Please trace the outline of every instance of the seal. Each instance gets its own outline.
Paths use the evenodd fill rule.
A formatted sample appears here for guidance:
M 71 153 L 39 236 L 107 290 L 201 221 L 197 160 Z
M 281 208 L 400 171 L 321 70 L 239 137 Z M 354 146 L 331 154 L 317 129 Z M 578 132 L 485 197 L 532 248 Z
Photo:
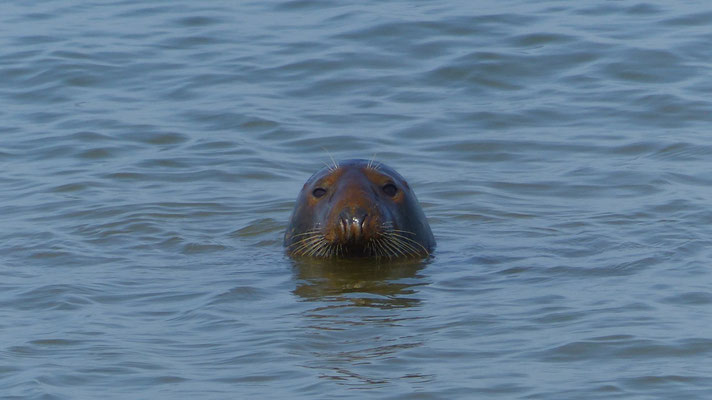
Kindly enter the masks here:
M 350 159 L 322 168 L 309 178 L 299 194 L 284 237 L 284 245 L 288 254 L 294 257 L 333 258 L 382 258 L 393 259 L 423 257 L 429 256 L 436 243 L 430 227 L 415 195 L 404 178 L 393 169 L 383 164 L 363 159 Z

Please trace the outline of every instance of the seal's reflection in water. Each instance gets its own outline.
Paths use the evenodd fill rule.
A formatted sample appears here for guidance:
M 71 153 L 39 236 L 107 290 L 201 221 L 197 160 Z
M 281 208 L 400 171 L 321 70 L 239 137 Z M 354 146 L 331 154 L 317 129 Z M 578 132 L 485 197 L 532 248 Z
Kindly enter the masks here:
M 304 366 L 318 371 L 320 377 L 332 380 L 340 384 L 354 386 L 384 384 L 405 378 L 410 381 L 425 382 L 432 380 L 432 376 L 428 371 L 420 370 L 417 363 L 410 359 L 406 353 L 423 345 L 424 338 L 413 329 L 423 317 L 421 312 L 422 300 L 418 296 L 418 288 L 429 283 L 427 276 L 421 273 L 427 262 L 422 260 L 383 264 L 375 261 L 355 260 L 293 260 L 296 283 L 295 294 L 305 301 L 313 302 L 314 306 L 303 312 L 305 325 L 301 344 L 307 346 L 311 361 Z
M 384 264 L 377 261 L 363 260 L 295 260 L 294 264 L 297 281 L 297 286 L 294 293 L 302 298 L 307 300 L 340 301 L 350 302 L 353 306 L 365 306 L 387 308 L 411 307 L 419 304 L 420 300 L 414 296 L 418 293 L 415 287 L 426 284 L 417 273 L 425 266 L 426 261 L 418 260 Z

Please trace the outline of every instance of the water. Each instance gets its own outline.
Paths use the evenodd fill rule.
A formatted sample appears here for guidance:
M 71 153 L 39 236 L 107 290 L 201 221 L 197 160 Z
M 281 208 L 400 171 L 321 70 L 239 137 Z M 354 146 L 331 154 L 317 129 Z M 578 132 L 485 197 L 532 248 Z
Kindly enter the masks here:
M 520 0 L 472 2 L 369 1 L 350 4 L 315 0 L 255 2 L 126 1 L 88 2 L 73 1 L 4 2 L 0 14 L 0 324 L 0 390 L 2 398 L 45 399 L 304 398 L 707 399 L 712 388 L 712 227 L 710 163 L 712 6 L 705 2 L 525 2 Z M 403 174 L 417 193 L 439 243 L 433 259 L 422 263 L 347 269 L 323 263 L 295 263 L 284 256 L 280 239 L 301 184 L 330 157 L 339 159 L 375 157 Z

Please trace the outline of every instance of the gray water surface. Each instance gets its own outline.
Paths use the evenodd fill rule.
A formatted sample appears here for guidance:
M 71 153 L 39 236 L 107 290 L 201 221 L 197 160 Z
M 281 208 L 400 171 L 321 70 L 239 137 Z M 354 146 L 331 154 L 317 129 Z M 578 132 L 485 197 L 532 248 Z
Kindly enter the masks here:
M 350 4 L 333 1 L 58 1 L 6 1 L 0 8 L 0 368 L 0 397 L 30 399 L 215 399 L 258 398 L 349 399 L 709 399 L 712 392 L 712 155 L 712 6 L 706 2 L 568 1 L 363 1 Z M 352 266 L 293 261 L 284 256 L 281 237 L 303 181 L 331 158 L 374 158 L 398 170 L 416 191 L 439 244 L 433 258 L 419 263 Z

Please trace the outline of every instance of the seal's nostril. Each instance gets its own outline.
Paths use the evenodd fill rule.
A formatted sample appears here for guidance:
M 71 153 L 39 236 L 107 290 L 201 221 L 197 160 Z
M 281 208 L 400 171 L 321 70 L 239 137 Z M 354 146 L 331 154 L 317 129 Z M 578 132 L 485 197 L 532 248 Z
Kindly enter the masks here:
M 368 216 L 368 214 L 364 214 L 362 218 L 360 220 L 360 224 L 359 224 L 361 229 L 363 229 L 365 222 Z
M 348 223 L 346 219 L 342 218 L 341 218 L 340 222 L 339 227 L 343 236 L 347 237 L 348 233 Z

